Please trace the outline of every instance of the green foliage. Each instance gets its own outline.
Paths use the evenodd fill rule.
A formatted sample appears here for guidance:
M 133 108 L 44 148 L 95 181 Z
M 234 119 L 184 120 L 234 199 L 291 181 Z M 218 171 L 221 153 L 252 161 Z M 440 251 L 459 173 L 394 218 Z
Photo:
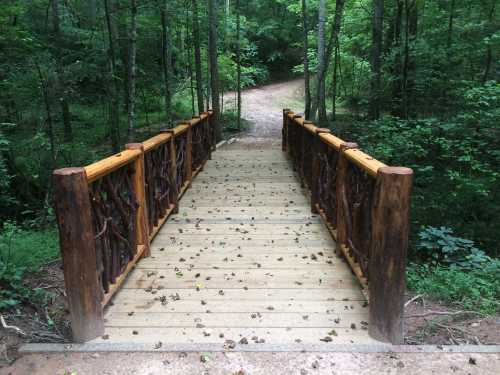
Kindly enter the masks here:
M 5 221 L 0 232 L 0 310 L 19 304 L 21 301 L 30 299 L 34 303 L 42 303 L 46 300 L 47 296 L 43 290 L 31 289 L 25 286 L 23 282 L 23 278 L 27 271 L 31 273 L 39 271 L 40 266 L 57 257 L 58 253 L 58 244 L 56 230 L 32 230 L 20 228 L 12 222 Z
M 408 288 L 417 293 L 425 294 L 462 309 L 473 311 L 477 311 L 486 314 L 498 314 L 500 311 L 500 278 L 497 277 L 500 273 L 500 260 L 493 260 L 486 263 L 483 267 L 470 270 L 465 270 L 458 268 L 450 268 L 442 266 L 422 265 L 410 264 L 407 270 L 407 276 Z
M 476 269 L 491 261 L 491 258 L 485 255 L 484 251 L 480 250 L 475 246 L 473 241 L 454 236 L 453 232 L 450 228 L 442 227 L 438 228 L 432 227 L 426 227 L 418 233 L 419 239 L 416 246 L 419 256 L 423 259 L 428 259 L 431 264 L 436 265 L 440 264 L 457 268 L 466 269 Z

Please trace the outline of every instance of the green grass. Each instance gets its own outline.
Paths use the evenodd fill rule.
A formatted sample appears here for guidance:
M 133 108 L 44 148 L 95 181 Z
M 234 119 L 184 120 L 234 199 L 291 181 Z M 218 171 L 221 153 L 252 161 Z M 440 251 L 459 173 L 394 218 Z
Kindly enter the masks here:
M 408 288 L 418 294 L 424 294 L 460 309 L 479 312 L 485 314 L 500 314 L 500 260 L 493 260 L 480 269 L 468 270 L 450 267 L 410 264 L 407 271 Z
M 16 231 L 5 231 L 0 234 L 0 258 L 3 263 L 18 268 L 24 268 L 28 271 L 36 271 L 44 264 L 59 257 L 59 248 L 57 231 L 54 229 L 32 230 L 16 228 Z

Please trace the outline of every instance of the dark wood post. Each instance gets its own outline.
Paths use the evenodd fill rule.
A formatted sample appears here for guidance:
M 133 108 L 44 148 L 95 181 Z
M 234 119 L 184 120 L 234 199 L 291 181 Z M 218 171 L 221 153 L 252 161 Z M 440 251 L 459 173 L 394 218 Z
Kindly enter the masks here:
M 217 143 L 216 138 L 215 126 L 216 126 L 214 122 L 214 114 L 213 110 L 208 110 L 209 118 L 209 125 L 210 129 L 211 139 L 212 150 L 215 151 Z
M 177 161 L 175 139 L 175 133 L 173 129 L 162 130 L 161 133 L 167 133 L 172 135 L 169 141 L 170 158 L 171 158 L 170 164 L 170 168 L 168 173 L 170 174 L 170 180 L 173 185 L 171 188 L 172 193 L 170 198 L 174 203 L 174 208 L 172 212 L 173 214 L 177 214 L 179 210 L 179 192 L 177 186 Z
M 203 123 L 202 126 L 206 126 L 207 132 L 208 138 L 209 136 L 210 146 L 208 152 L 208 160 L 212 160 L 212 153 L 213 149 L 212 144 L 212 134 L 210 124 L 210 113 L 206 112 L 203 112 L 202 115 L 207 115 L 207 117 L 202 121 L 204 121 L 204 125 Z
M 298 119 L 302 117 L 302 116 L 295 114 L 293 117 L 293 122 L 292 126 L 293 126 L 294 137 L 292 141 L 294 150 L 293 157 L 293 167 L 295 171 L 299 172 L 299 176 L 301 181 L 301 186 L 303 186 L 303 182 L 300 173 L 301 158 L 302 144 L 302 127 L 295 121 Z
M 59 229 L 60 247 L 63 262 L 65 283 L 69 306 L 73 338 L 77 342 L 83 342 L 91 340 L 103 334 L 104 330 L 103 311 L 101 304 L 102 291 L 97 272 L 97 265 L 94 232 L 93 228 L 91 206 L 87 178 L 84 168 L 67 168 L 54 171 L 53 175 L 55 207 Z
M 344 207 L 347 202 L 343 199 L 346 197 L 347 181 L 347 173 L 349 162 L 344 152 L 349 149 L 355 149 L 359 146 L 355 143 L 349 143 L 345 142 L 340 147 L 337 164 L 336 191 L 336 197 L 337 205 L 336 209 L 337 225 L 336 231 L 337 235 L 336 242 L 337 250 L 337 254 L 342 254 L 341 247 L 347 243 L 347 238 L 346 220 Z
M 282 138 L 282 151 L 287 153 L 289 144 L 288 139 L 288 114 L 290 111 L 290 109 L 283 109 L 283 119 Z
M 187 183 L 187 187 L 191 187 L 193 173 L 192 164 L 193 154 L 192 156 L 193 151 L 192 136 L 192 127 L 191 123 L 184 123 L 184 125 L 189 125 L 188 129 L 186 133 L 186 150 L 185 169 L 184 174 L 185 172 L 185 180 Z
M 311 190 L 311 213 L 318 213 L 317 206 L 319 202 L 319 190 L 320 164 L 320 155 L 325 154 L 326 156 L 327 147 L 321 139 L 319 134 L 329 134 L 331 130 L 324 128 L 317 128 L 313 139 L 314 139 L 312 147 L 313 158 L 312 163 L 312 183 L 310 188 Z
M 370 321 L 369 332 L 372 337 L 378 340 L 398 344 L 403 344 L 403 324 L 405 281 L 405 271 L 408 242 L 410 199 L 413 176 L 413 172 L 410 168 L 394 167 L 383 167 L 378 170 L 376 187 L 372 212 L 372 229 L 369 268 L 369 290 L 370 300 L 369 311 Z
M 125 145 L 127 150 L 140 150 L 141 153 L 134 163 L 134 171 L 133 184 L 136 197 L 139 206 L 137 212 L 136 226 L 137 234 L 137 245 L 141 245 L 146 246 L 143 255 L 145 257 L 149 257 L 150 255 L 149 228 L 147 216 L 147 207 L 145 187 L 145 182 L 144 147 L 142 143 L 133 143 Z

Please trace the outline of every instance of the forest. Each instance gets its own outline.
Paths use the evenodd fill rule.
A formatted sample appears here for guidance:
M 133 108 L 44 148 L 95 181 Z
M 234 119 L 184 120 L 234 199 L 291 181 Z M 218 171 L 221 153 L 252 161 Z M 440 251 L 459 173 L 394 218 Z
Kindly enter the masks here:
M 53 205 L 51 174 L 55 168 L 86 165 L 120 150 L 126 142 L 142 141 L 161 129 L 175 126 L 176 122 L 212 108 L 216 119 L 218 140 L 245 130 L 248 123 L 241 115 L 241 91 L 252 87 L 299 78 L 304 80 L 301 108 L 292 108 L 344 139 L 358 143 L 363 150 L 387 164 L 411 167 L 415 172 L 411 214 L 410 252 L 407 277 L 410 290 L 461 308 L 487 314 L 500 313 L 500 104 L 500 34 L 499 3 L 495 0 L 89 0 L 3 0 L 0 6 L 0 227 L 0 310 L 12 309 L 29 299 L 48 300 L 46 291 L 27 288 L 22 279 L 58 256 L 58 240 Z M 227 96 L 237 96 L 236 105 L 225 105 Z

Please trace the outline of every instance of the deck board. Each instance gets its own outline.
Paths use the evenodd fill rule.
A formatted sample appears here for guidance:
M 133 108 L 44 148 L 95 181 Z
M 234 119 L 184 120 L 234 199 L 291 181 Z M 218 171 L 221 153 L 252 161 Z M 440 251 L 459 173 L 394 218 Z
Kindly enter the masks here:
M 93 341 L 186 344 L 223 344 L 228 340 L 239 342 L 244 337 L 251 343 L 290 344 L 373 343 L 367 332 L 368 312 L 367 304 L 357 281 L 343 259 L 334 253 L 335 244 L 318 215 L 311 214 L 309 200 L 281 150 L 239 150 L 233 147 L 216 152 L 183 197 L 178 214 L 171 217 L 159 232 L 151 246 L 151 256 L 140 261 L 105 311 L 105 336 Z

